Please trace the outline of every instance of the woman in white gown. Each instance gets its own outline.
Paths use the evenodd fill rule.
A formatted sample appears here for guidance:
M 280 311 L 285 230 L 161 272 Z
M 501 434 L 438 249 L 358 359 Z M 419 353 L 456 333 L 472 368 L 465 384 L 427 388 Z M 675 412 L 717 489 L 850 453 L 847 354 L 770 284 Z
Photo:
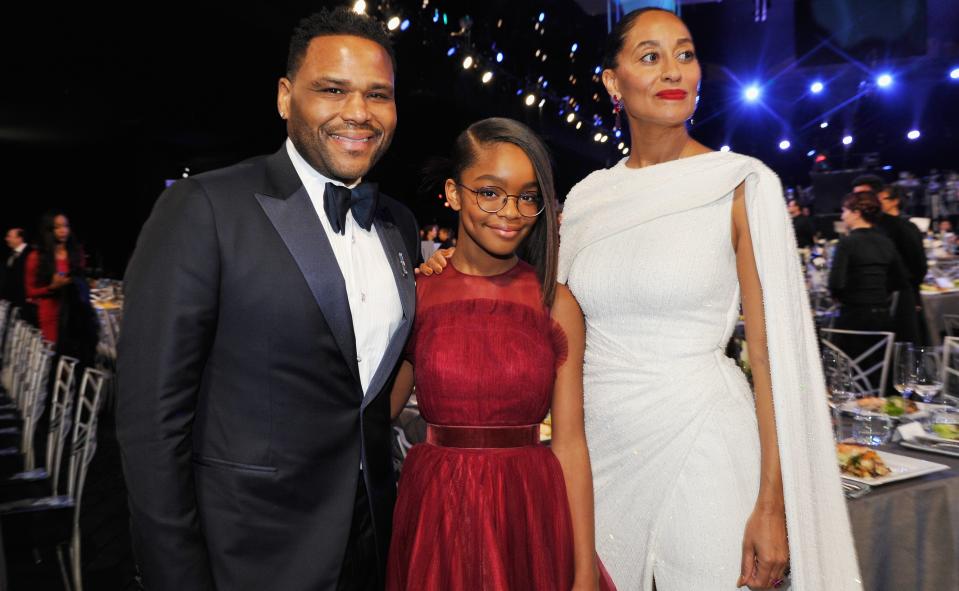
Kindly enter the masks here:
M 597 171 L 575 186 L 567 197 L 561 231 L 559 278 L 568 285 L 585 314 L 587 329 L 584 375 L 587 438 L 593 466 L 597 549 L 619 591 L 701 591 L 779 588 L 786 580 L 793 591 L 856 591 L 862 588 L 835 456 L 816 339 L 792 229 L 778 177 L 759 161 L 742 155 L 712 151 L 689 137 L 685 124 L 694 112 L 701 73 L 689 30 L 671 12 L 645 8 L 626 15 L 611 35 L 603 76 L 608 91 L 630 126 L 631 156 L 610 169 Z M 738 318 L 742 304 L 755 393 L 724 349 Z M 449 251 L 433 257 L 423 272 L 441 271 Z
M 585 178 L 567 196 L 561 233 L 560 274 L 582 307 L 587 323 L 585 371 L 586 427 L 594 474 L 597 548 L 619 590 L 674 591 L 780 587 L 791 565 L 790 587 L 800 591 L 861 589 L 861 585 L 832 442 L 817 346 L 799 266 L 795 240 L 778 178 L 758 160 L 731 153 L 713 152 L 689 137 L 685 124 L 694 111 L 701 73 L 690 34 L 681 20 L 667 10 L 645 9 L 627 15 L 611 36 L 602 81 L 628 122 L 632 140 L 629 158 Z M 741 301 L 756 395 L 740 371 L 722 352 L 739 317 Z

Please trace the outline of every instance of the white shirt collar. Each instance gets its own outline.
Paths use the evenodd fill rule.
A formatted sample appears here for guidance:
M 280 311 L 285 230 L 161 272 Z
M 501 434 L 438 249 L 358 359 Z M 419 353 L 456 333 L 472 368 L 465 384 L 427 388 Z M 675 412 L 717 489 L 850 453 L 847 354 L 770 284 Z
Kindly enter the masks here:
M 24 242 L 18 247 L 14 249 L 14 252 L 19 255 L 19 254 L 23 254 L 22 253 L 27 246 L 26 242 Z
M 358 185 L 363 179 L 358 179 L 354 185 L 347 185 L 342 182 L 330 179 L 319 172 L 303 158 L 294 145 L 291 139 L 287 138 L 285 145 L 289 156 L 295 169 L 304 185 L 309 184 L 319 189 L 324 189 L 326 183 L 332 183 L 336 185 L 352 188 Z

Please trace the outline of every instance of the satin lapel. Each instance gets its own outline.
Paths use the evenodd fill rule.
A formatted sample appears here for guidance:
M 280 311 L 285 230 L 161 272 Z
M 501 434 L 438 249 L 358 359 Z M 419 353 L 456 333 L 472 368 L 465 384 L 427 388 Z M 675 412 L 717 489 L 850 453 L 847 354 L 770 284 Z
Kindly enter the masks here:
M 374 221 L 374 225 L 393 273 L 403 312 L 403 319 L 392 336 L 382 360 L 371 380 L 362 404 L 363 409 L 373 399 L 389 378 L 404 347 L 412 324 L 415 302 L 414 262 L 410 258 L 399 230 L 386 206 L 378 211 Z
M 353 376 L 359 384 L 359 376 L 352 319 L 344 280 L 332 249 L 313 205 L 305 188 L 301 187 L 286 199 L 280 199 L 257 193 L 256 198 L 267 216 L 281 237 L 304 277 L 334 337 Z

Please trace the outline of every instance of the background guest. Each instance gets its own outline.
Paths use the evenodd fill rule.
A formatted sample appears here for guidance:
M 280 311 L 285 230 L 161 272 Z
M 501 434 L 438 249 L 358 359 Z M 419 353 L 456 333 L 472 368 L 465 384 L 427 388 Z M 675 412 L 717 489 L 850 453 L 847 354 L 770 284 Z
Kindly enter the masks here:
M 799 248 L 807 248 L 813 246 L 815 241 L 815 229 L 811 219 L 804 213 L 797 200 L 791 198 L 787 204 L 787 208 L 790 216 L 791 216 L 796 237 Z
M 422 239 L 420 247 L 420 254 L 422 258 L 421 262 L 428 260 L 437 249 L 438 245 L 436 241 L 438 237 L 439 226 L 435 224 L 428 224 L 422 228 Z
M 10 252 L 6 259 L 0 284 L 0 298 L 11 302 L 12 306 L 21 309 L 20 317 L 34 324 L 36 320 L 33 306 L 28 306 L 26 301 L 24 276 L 25 262 L 32 249 L 25 241 L 25 235 L 22 228 L 11 228 L 6 233 L 5 240 Z
M 891 329 L 890 300 L 893 291 L 910 292 L 909 276 L 891 240 L 875 227 L 881 213 L 879 201 L 872 191 L 861 191 L 847 196 L 843 201 L 841 219 L 850 231 L 837 245 L 829 278 L 829 288 L 834 298 L 841 303 L 840 315 L 836 324 L 837 328 L 866 331 L 886 331 Z M 847 339 L 842 346 L 854 359 L 867 345 L 856 339 Z
M 446 227 L 440 227 L 437 234 L 437 240 L 439 244 L 439 248 L 449 248 L 455 246 L 456 240 L 450 228 Z
M 58 352 L 75 357 L 86 363 L 92 363 L 95 352 L 97 333 L 96 317 L 89 303 L 89 290 L 84 278 L 85 262 L 82 248 L 73 236 L 67 216 L 59 211 L 52 211 L 42 216 L 36 249 L 28 255 L 25 265 L 25 286 L 27 298 L 36 303 L 39 325 L 44 338 L 55 344 Z

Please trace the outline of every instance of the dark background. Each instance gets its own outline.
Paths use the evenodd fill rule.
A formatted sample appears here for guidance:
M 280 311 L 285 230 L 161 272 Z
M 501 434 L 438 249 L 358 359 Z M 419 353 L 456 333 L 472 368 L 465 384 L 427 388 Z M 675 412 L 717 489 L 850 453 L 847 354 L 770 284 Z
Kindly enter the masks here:
M 166 179 L 179 178 L 186 167 L 194 174 L 278 149 L 286 135 L 275 108 L 276 79 L 283 74 L 289 33 L 298 19 L 324 5 L 353 4 L 349 2 L 254 2 L 239 4 L 145 3 L 107 8 L 90 2 L 57 6 L 39 3 L 5 10 L 0 29 L 0 158 L 3 173 L 0 225 L 35 228 L 40 213 L 54 206 L 64 208 L 91 258 L 91 266 L 106 275 L 121 275 L 138 233 Z M 702 101 L 691 128 L 695 137 L 716 148 L 723 144 L 766 161 L 789 184 L 809 183 L 810 149 L 826 152 L 834 168 L 857 167 L 863 153 L 878 152 L 883 164 L 924 174 L 934 168 L 958 168 L 955 145 L 958 127 L 959 84 L 947 76 L 958 63 L 959 2 L 926 0 L 926 52 L 914 57 L 874 51 L 868 58 L 838 53 L 825 43 L 801 52 L 819 32 L 804 25 L 802 14 L 810 0 L 771 1 L 766 22 L 754 22 L 754 0 L 682 4 L 704 66 Z M 412 21 L 408 31 L 396 31 L 399 128 L 391 150 L 370 176 L 388 192 L 411 205 L 421 222 L 456 223 L 432 188 L 421 188 L 420 172 L 427 158 L 444 153 L 457 133 L 472 121 L 495 114 L 522 119 L 543 134 L 554 153 L 560 195 L 589 172 L 620 159 L 606 92 L 592 79 L 607 29 L 606 14 L 593 14 L 574 0 L 457 2 L 409 0 L 385 6 L 371 0 L 369 13 L 400 14 Z M 754 81 L 763 86 L 763 100 L 746 105 L 741 98 L 743 86 Z M 565 122 L 569 96 L 580 104 L 581 131 Z M 889 70 L 897 80 L 887 92 L 874 88 L 875 74 Z M 548 99 L 544 108 L 527 107 L 521 102 L 527 91 Z M 603 144 L 594 142 L 593 114 L 611 139 Z M 807 86 L 816 78 L 828 83 L 822 96 L 810 96 Z M 476 56 L 480 64 L 467 72 L 461 67 L 464 51 Z M 455 36 L 466 13 L 473 23 L 468 35 Z M 922 130 L 921 140 L 908 143 L 904 134 L 914 126 Z M 488 66 L 496 73 L 493 82 L 484 86 L 478 79 Z M 431 22 L 434 8 L 448 15 L 448 25 Z M 847 149 L 838 140 L 847 131 L 857 138 Z M 775 146 L 786 137 L 794 146 L 784 153 Z M 491 60 L 497 50 L 506 54 L 502 65 Z M 858 19 L 867 24 L 878 18 L 872 12 Z M 542 10 L 544 34 L 534 27 Z M 546 62 L 534 56 L 536 48 L 548 54 Z

